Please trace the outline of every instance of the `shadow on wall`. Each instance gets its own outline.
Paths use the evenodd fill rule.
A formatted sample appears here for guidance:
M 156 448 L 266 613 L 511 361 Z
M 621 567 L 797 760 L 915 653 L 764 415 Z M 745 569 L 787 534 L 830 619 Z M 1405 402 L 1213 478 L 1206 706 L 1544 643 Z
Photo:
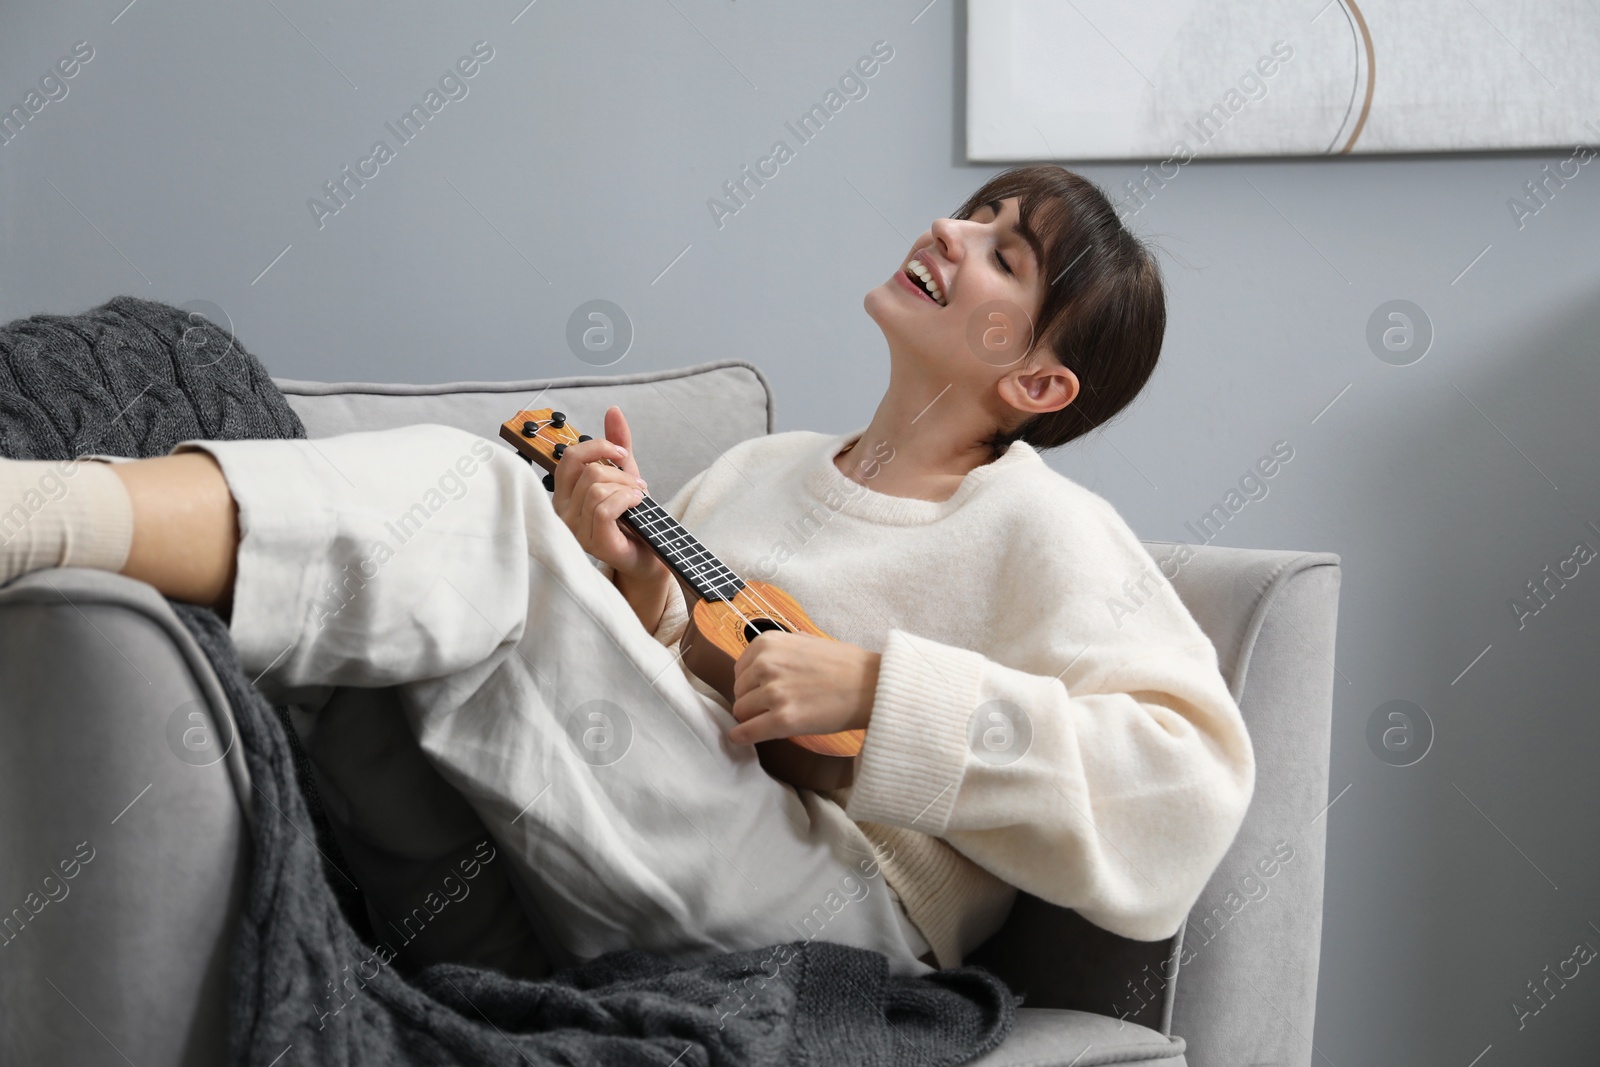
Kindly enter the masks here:
M 969 13 L 966 0 L 956 0 L 954 14 L 951 92 L 951 166 L 969 167 L 966 157 L 966 104 L 968 75 L 966 48 Z M 991 169 L 990 165 L 972 165 Z
M 1584 566 L 1569 562 L 1579 541 L 1600 554 L 1600 425 L 1593 408 L 1600 391 L 1600 293 L 1512 324 L 1505 339 L 1482 338 L 1457 325 L 1428 355 L 1427 397 L 1409 386 L 1410 408 L 1364 428 L 1359 453 L 1339 458 L 1367 472 L 1356 479 L 1372 496 L 1346 502 L 1366 513 L 1368 559 L 1345 553 L 1339 679 L 1336 685 L 1332 796 L 1351 783 L 1363 821 L 1393 816 L 1372 836 L 1380 869 L 1355 871 L 1340 863 L 1337 829 L 1330 828 L 1329 901 L 1345 895 L 1343 911 L 1387 926 L 1371 936 L 1393 940 L 1391 959 L 1412 961 L 1416 1002 L 1404 1008 L 1418 1059 L 1426 1058 L 1422 1033 L 1451 1020 L 1469 1057 L 1491 1041 L 1501 1061 L 1583 1062 L 1575 1046 L 1564 1059 L 1550 1043 L 1582 1032 L 1583 991 L 1538 1000 L 1528 982 L 1544 982 L 1582 940 L 1600 949 L 1592 901 L 1600 880 L 1600 857 L 1587 845 L 1595 808 L 1571 802 L 1594 781 L 1594 753 L 1600 749 L 1600 717 L 1595 716 L 1595 635 L 1600 632 L 1600 555 Z M 1371 725 L 1386 702 L 1399 699 L 1421 706 L 1423 714 Z M 1461 959 L 1468 939 L 1472 966 L 1446 980 L 1437 963 Z M 1385 729 L 1392 729 L 1388 759 L 1379 754 Z M 1544 604 L 1529 593 L 1543 582 Z

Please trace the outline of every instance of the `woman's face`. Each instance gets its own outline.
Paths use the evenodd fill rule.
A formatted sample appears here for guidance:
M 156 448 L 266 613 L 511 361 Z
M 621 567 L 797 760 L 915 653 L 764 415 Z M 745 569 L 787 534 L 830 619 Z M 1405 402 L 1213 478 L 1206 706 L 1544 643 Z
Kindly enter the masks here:
M 979 207 L 968 220 L 938 219 L 916 241 L 910 254 L 890 279 L 867 293 L 863 305 L 890 341 L 891 354 L 905 355 L 944 375 L 993 377 L 993 371 L 1017 364 L 1032 343 L 1032 328 L 1042 304 L 1047 282 L 1028 242 L 1014 229 L 1018 220 L 1018 199 L 1013 197 Z M 925 274 L 937 297 L 915 279 Z

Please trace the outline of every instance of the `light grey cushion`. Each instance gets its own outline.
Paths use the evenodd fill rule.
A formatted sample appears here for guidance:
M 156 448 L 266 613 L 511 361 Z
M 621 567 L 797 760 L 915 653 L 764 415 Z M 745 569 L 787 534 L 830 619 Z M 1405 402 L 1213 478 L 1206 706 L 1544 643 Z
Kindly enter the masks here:
M 609 405 L 620 406 L 634 436 L 634 453 L 654 498 L 664 502 L 693 475 L 707 468 L 723 451 L 742 440 L 773 431 L 773 403 L 769 383 L 753 364 L 728 359 L 675 370 L 606 377 L 601 376 L 497 382 L 460 382 L 431 385 L 314 382 L 274 378 L 312 438 L 419 423 L 438 423 L 466 430 L 510 447 L 498 438 L 500 424 L 521 409 L 552 407 L 565 413 L 581 433 L 603 437 L 602 414 Z
M 1113 1064 L 1158 1067 L 1187 1067 L 1184 1039 L 1165 1036 L 1155 1030 L 1088 1012 L 1025 1006 L 1018 1011 L 1014 1029 L 1000 1048 L 970 1063 L 970 1067 L 1101 1067 Z

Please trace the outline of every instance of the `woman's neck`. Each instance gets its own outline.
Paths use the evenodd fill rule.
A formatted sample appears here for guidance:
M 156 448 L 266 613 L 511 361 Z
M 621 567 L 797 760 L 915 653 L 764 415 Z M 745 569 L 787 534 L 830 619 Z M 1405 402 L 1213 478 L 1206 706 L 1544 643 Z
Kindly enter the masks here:
M 856 445 L 834 457 L 834 464 L 846 477 L 886 495 L 940 501 L 950 498 L 968 473 L 994 458 L 985 441 L 994 429 L 986 414 L 967 408 L 953 397 L 954 385 L 941 393 L 942 387 L 895 388 L 893 382 Z M 884 442 L 892 450 L 885 459 L 881 446 Z

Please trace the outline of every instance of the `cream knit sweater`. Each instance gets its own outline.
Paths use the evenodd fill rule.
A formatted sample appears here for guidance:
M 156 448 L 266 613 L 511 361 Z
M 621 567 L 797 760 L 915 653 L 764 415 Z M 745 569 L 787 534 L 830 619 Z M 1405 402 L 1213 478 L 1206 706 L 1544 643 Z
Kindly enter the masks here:
M 883 653 L 879 681 L 853 787 L 827 794 L 872 839 L 890 846 L 881 869 L 942 966 L 954 966 L 1003 923 L 1018 888 L 1078 912 L 1098 926 L 1136 940 L 1160 940 L 1176 932 L 1239 829 L 1254 786 L 1254 758 L 1242 716 L 1219 671 L 1215 650 L 1130 528 L 1108 501 L 1051 469 L 1027 443 L 1015 442 L 1000 459 L 969 472 L 951 498 L 938 502 L 885 495 L 844 476 L 831 461 L 860 431 L 845 436 L 793 431 L 746 440 L 686 484 L 665 506 L 741 576 L 783 587 L 829 635 Z M 676 644 L 687 622 L 684 601 L 676 587 L 655 637 Z M 893 451 L 882 445 L 866 462 L 893 463 Z

